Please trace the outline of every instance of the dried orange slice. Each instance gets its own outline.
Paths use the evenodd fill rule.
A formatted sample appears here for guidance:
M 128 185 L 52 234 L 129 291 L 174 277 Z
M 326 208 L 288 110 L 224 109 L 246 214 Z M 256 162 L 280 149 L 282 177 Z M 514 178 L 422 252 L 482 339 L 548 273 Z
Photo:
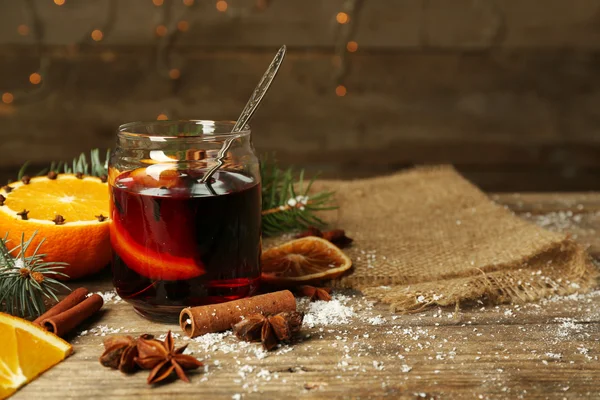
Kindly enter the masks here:
M 72 346 L 55 335 L 28 321 L 5 314 L 0 313 L 0 355 L 0 399 L 4 399 L 11 395 L 22 386 L 29 382 L 67 357 L 72 353 Z
M 59 174 L 54 180 L 45 176 L 32 178 L 28 184 L 21 182 L 11 183 L 0 189 L 0 238 L 8 233 L 9 248 L 20 243 L 22 232 L 27 240 L 34 232 L 38 233 L 29 248 L 32 252 L 44 237 L 46 240 L 40 249 L 39 254 L 46 254 L 45 261 L 60 261 L 70 264 L 61 271 L 73 279 L 97 272 L 110 262 L 111 254 L 108 219 L 104 219 L 109 215 L 109 197 L 108 184 L 95 177 L 84 177 L 80 179 L 71 174 Z M 59 214 L 65 222 L 54 221 Z M 27 211 L 25 218 L 20 214 Z
M 273 284 L 289 284 L 304 283 L 336 278 L 352 267 L 352 262 L 340 249 L 330 242 L 318 237 L 306 237 L 291 241 L 279 246 L 264 251 L 261 258 L 262 270 L 262 281 Z

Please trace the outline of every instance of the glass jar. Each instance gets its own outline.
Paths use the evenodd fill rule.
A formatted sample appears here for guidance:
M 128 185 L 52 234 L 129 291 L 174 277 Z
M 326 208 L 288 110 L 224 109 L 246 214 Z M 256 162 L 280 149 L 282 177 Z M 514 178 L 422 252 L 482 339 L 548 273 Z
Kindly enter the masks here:
M 189 121 L 165 121 L 128 123 L 119 127 L 116 149 L 110 159 L 109 178 L 111 197 L 111 242 L 113 249 L 113 283 L 120 298 L 133 305 L 139 314 L 150 319 L 171 322 L 177 321 L 181 308 L 233 300 L 253 295 L 258 289 L 260 274 L 261 232 L 261 191 L 259 162 L 252 145 L 250 129 L 231 134 L 234 122 L 193 120 Z M 206 171 L 215 164 L 217 155 L 226 140 L 233 137 L 233 142 L 224 159 L 224 165 L 205 183 L 200 182 Z

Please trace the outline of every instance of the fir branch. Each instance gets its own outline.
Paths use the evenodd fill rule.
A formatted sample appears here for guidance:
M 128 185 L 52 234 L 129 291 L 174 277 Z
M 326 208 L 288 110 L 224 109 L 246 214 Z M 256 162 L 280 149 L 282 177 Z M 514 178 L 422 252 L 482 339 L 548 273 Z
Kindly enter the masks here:
M 44 298 L 58 302 L 56 294 L 61 287 L 70 290 L 67 286 L 50 276 L 68 276 L 59 271 L 69 264 L 58 262 L 43 262 L 44 254 L 38 254 L 43 239 L 38 245 L 30 257 L 25 255 L 35 236 L 36 232 L 26 241 L 23 234 L 20 244 L 9 250 L 6 245 L 8 239 L 0 239 L 0 311 L 26 318 L 34 318 L 44 313 L 46 308 Z
M 305 229 L 310 226 L 322 228 L 327 224 L 318 217 L 318 212 L 335 209 L 333 192 L 325 191 L 311 194 L 311 187 L 317 176 L 305 183 L 305 173 L 302 169 L 296 174 L 293 169 L 280 169 L 275 161 L 266 157 L 261 163 L 260 169 L 262 185 L 262 227 L 264 236 L 272 236 L 291 231 Z M 105 159 L 101 161 L 99 148 L 90 151 L 89 162 L 85 152 L 68 163 L 61 162 L 57 163 L 52 162 L 48 169 L 42 171 L 36 175 L 44 174 L 50 171 L 69 173 L 81 172 L 87 175 L 99 176 L 107 175 L 110 150 L 107 151 Z M 24 175 L 27 163 L 21 169 L 19 179 Z
M 278 168 L 276 163 L 266 158 L 261 164 L 262 192 L 263 199 L 262 208 L 262 227 L 264 236 L 271 236 L 289 231 L 305 229 L 311 226 L 322 228 L 327 224 L 317 216 L 318 212 L 337 208 L 334 204 L 333 192 L 326 191 L 315 193 L 309 192 L 317 176 L 313 177 L 305 186 L 304 177 L 304 170 L 300 170 L 297 180 L 293 169 L 282 170 Z
M 80 172 L 84 174 L 98 177 L 108 174 L 108 163 L 110 156 L 110 149 L 106 151 L 106 155 L 103 161 L 100 157 L 100 149 L 91 149 L 89 157 L 89 162 L 86 153 L 82 153 L 77 157 L 76 157 L 70 162 L 59 161 L 58 163 L 53 161 L 48 168 L 41 171 L 35 175 L 43 175 L 50 171 L 53 171 L 57 173 L 69 173 L 74 174 Z

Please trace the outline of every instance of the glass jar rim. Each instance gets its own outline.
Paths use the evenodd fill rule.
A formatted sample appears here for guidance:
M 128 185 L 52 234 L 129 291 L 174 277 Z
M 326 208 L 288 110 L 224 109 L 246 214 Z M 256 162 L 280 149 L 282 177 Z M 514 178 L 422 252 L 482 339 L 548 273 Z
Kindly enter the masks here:
M 248 123 L 242 130 L 235 133 L 231 132 L 236 122 L 228 120 L 172 120 L 138 121 L 123 124 L 118 127 L 118 136 L 122 138 L 138 139 L 142 139 L 146 138 L 152 141 L 154 137 L 159 140 L 174 139 L 180 138 L 185 139 L 207 140 L 224 139 L 231 137 L 241 137 L 250 135 L 251 129 Z M 183 132 L 175 134 L 163 132 L 160 132 L 161 129 L 172 126 L 182 125 L 187 124 L 199 125 L 207 129 L 207 132 L 202 132 L 195 135 L 191 135 Z M 222 132 L 216 132 L 216 128 L 222 128 Z M 153 128 L 159 128 L 156 132 L 152 132 Z

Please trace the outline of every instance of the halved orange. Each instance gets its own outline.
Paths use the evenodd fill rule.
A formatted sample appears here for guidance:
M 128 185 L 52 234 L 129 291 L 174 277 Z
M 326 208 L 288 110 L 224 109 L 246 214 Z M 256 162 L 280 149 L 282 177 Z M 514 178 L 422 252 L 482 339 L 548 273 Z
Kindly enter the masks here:
M 57 336 L 30 322 L 4 313 L 0 313 L 0 363 L 0 399 L 4 399 L 11 395 L 22 386 L 29 382 L 67 357 L 72 353 L 72 346 Z
M 95 177 L 85 177 L 79 178 L 71 174 L 59 174 L 54 180 L 45 176 L 32 178 L 28 184 L 21 182 L 14 182 L 0 189 L 0 204 L 0 238 L 8 234 L 10 248 L 20 243 L 22 232 L 28 240 L 37 230 L 37 234 L 29 248 L 32 252 L 44 237 L 46 240 L 40 249 L 39 254 L 46 254 L 45 261 L 57 261 L 70 264 L 61 271 L 73 279 L 97 272 L 110 262 L 111 253 L 109 237 L 109 223 L 107 218 L 109 214 L 109 200 L 108 185 Z M 55 221 L 58 214 L 64 219 L 64 223 Z M 25 220 L 21 214 L 23 211 L 27 211 Z
M 351 260 L 337 247 L 329 241 L 316 237 L 303 237 L 264 251 L 261 258 L 262 270 L 262 280 L 267 283 L 281 285 L 302 284 L 339 277 L 352 266 Z

